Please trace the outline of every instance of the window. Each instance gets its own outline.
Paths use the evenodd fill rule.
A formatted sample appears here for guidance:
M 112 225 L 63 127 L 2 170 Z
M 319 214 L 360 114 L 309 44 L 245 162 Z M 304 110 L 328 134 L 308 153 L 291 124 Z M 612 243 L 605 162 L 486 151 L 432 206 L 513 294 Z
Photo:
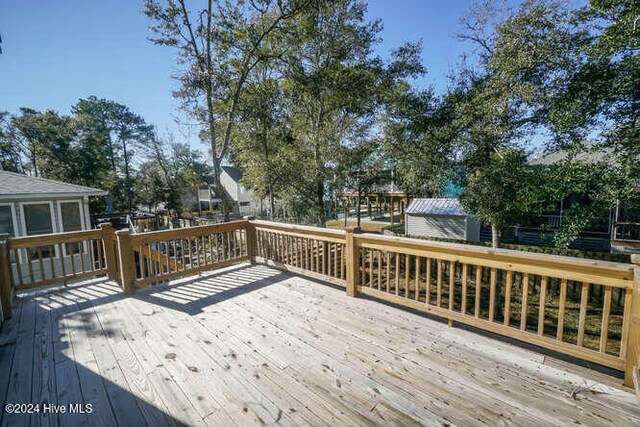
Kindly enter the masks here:
M 61 202 L 60 205 L 60 211 L 61 215 L 62 227 L 64 232 L 78 231 L 82 230 L 82 225 L 80 205 L 78 202 Z
M 14 222 L 12 207 L 9 205 L 0 206 L 0 234 L 9 234 L 10 237 L 15 237 Z
M 41 204 L 27 204 L 23 205 L 23 209 L 26 234 L 29 235 L 35 235 L 53 233 L 53 228 L 51 211 L 51 207 L 49 203 L 45 203 Z
M 53 225 L 51 207 L 51 203 L 38 203 L 34 204 L 23 204 L 22 206 L 24 223 L 27 236 L 44 234 L 53 233 Z M 32 261 L 36 257 L 42 256 L 44 258 L 51 257 L 51 246 L 43 246 L 39 248 L 31 248 L 30 253 Z
M 243 207 L 250 206 L 250 202 L 241 202 L 240 201 L 239 206 Z
M 76 201 L 71 202 L 61 202 L 59 206 L 59 210 L 61 218 L 62 230 L 63 232 L 82 231 L 82 223 L 80 203 Z M 69 243 L 65 245 L 65 250 L 67 254 L 75 254 L 80 252 L 79 243 Z

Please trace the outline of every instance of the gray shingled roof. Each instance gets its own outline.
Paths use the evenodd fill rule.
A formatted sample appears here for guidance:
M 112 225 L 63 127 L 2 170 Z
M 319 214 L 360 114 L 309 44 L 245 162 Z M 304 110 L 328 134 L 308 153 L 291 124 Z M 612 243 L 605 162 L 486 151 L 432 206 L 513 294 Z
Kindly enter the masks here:
M 221 166 L 221 169 L 225 171 L 235 182 L 240 182 L 241 179 L 244 173 L 240 170 L 231 166 Z
M 46 179 L 38 177 L 34 177 L 6 171 L 0 171 L 0 198 L 6 199 L 13 198 L 24 198 L 30 196 L 36 197 L 53 196 L 67 196 L 71 195 L 86 196 L 94 196 L 105 195 L 106 191 L 98 189 Z
M 406 210 L 406 214 L 427 215 L 439 215 L 462 216 L 467 215 L 459 200 L 454 198 L 417 198 L 412 201 Z
M 588 164 L 607 163 L 617 163 L 617 159 L 618 157 L 611 147 L 603 147 L 591 142 L 585 142 L 582 150 L 573 156 L 573 160 Z M 567 159 L 570 154 L 570 150 L 561 149 L 556 151 L 549 153 L 530 161 L 530 165 L 550 165 L 555 164 Z

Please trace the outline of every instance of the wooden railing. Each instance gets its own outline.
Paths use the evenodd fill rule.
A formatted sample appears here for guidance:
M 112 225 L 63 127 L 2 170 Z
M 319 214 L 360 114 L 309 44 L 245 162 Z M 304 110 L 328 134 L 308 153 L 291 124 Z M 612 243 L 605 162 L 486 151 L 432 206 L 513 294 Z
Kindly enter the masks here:
M 248 221 L 236 221 L 227 223 L 133 234 L 128 230 L 117 231 L 121 280 L 125 291 L 132 292 L 137 288 L 155 284 L 177 278 L 195 274 L 204 270 L 209 270 L 249 260 L 249 246 L 247 230 L 251 227 Z
M 262 221 L 251 221 L 256 234 L 256 257 L 257 261 L 306 275 L 322 279 L 346 287 L 346 233 L 343 231 Z
M 208 270 L 248 261 L 257 261 L 343 286 L 349 296 L 365 295 L 435 315 L 460 323 L 625 372 L 625 384 L 633 387 L 633 377 L 637 374 L 640 349 L 640 257 L 633 257 L 633 265 L 447 243 L 267 222 L 246 220 L 226 223 L 136 234 L 124 229 L 115 233 L 108 224 L 97 230 L 4 240 L 0 238 L 0 274 L 0 299 L 6 302 L 6 271 L 10 275 L 9 283 L 18 291 L 69 279 L 104 274 L 119 281 L 126 292 Z

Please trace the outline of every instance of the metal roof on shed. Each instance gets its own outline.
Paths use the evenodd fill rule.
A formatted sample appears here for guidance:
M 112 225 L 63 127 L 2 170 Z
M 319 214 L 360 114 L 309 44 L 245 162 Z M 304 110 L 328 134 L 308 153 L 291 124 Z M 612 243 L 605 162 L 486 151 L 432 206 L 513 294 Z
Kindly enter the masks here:
M 461 216 L 467 215 L 459 200 L 455 198 L 415 198 L 410 204 L 405 211 L 407 214 L 424 215 L 438 215 Z
M 67 196 L 71 195 L 90 196 L 106 195 L 106 191 L 94 188 L 88 187 L 36 177 L 29 176 L 7 171 L 0 171 L 0 198 L 24 198 L 30 196 L 36 197 L 51 196 Z

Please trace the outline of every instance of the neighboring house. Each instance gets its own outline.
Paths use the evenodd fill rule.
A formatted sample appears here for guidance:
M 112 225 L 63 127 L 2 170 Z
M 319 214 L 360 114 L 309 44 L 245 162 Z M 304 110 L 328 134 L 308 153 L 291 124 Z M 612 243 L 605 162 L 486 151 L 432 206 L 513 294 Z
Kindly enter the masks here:
M 243 174 L 241 170 L 230 166 L 222 166 L 220 180 L 222 186 L 225 191 L 228 200 L 234 202 L 233 213 L 238 216 L 252 215 L 261 210 L 260 201 L 255 199 L 253 192 L 242 184 L 241 181 Z M 221 202 L 221 198 L 216 193 L 213 183 L 209 182 L 205 187 L 199 189 L 199 201 L 204 209 L 211 210 Z
M 416 198 L 410 203 L 405 212 L 405 233 L 410 236 L 419 236 L 470 241 L 479 241 L 480 226 L 475 217 L 465 212 L 459 200 L 454 198 Z
M 9 172 L 0 170 L 0 233 L 6 233 L 12 237 L 29 236 L 62 232 L 69 232 L 91 229 L 89 205 L 89 197 L 106 195 L 106 191 L 82 186 Z M 79 271 L 81 255 L 86 265 L 89 261 L 87 248 L 82 248 L 76 243 L 59 246 L 44 246 L 27 254 L 26 250 L 20 250 L 18 256 L 24 283 L 30 283 L 28 259 L 32 260 L 32 267 L 35 280 L 39 280 L 41 272 L 40 268 L 35 268 L 40 257 L 44 259 L 54 258 L 53 262 L 40 263 L 46 277 L 51 276 L 51 267 L 59 271 L 62 267 L 61 260 L 64 260 L 65 271 L 69 272 L 73 269 Z M 12 258 L 13 275 L 18 274 L 16 259 Z
M 578 249 L 591 250 L 601 250 L 622 253 L 640 253 L 640 225 L 638 212 L 630 207 L 621 206 L 619 201 L 612 200 L 612 208 L 607 216 L 596 221 L 580 234 L 570 247 Z M 602 164 L 617 164 L 620 156 L 610 147 L 603 147 L 591 142 L 586 142 L 582 151 L 573 154 L 566 150 L 558 150 L 539 157 L 529 162 L 532 166 L 549 166 L 565 161 L 572 155 L 572 160 L 581 162 L 589 165 Z M 539 230 L 518 232 L 516 237 L 518 241 L 524 244 L 542 244 L 542 237 L 549 236 L 562 225 L 564 213 L 575 203 L 583 203 L 588 200 L 581 194 L 575 194 L 569 198 L 558 201 L 555 211 L 545 213 L 540 215 L 541 223 L 551 230 L 541 234 Z
M 83 230 L 91 228 L 89 205 L 89 197 L 106 195 L 106 191 L 82 186 L 4 171 L 0 171 L 0 233 L 6 233 L 13 237 Z

